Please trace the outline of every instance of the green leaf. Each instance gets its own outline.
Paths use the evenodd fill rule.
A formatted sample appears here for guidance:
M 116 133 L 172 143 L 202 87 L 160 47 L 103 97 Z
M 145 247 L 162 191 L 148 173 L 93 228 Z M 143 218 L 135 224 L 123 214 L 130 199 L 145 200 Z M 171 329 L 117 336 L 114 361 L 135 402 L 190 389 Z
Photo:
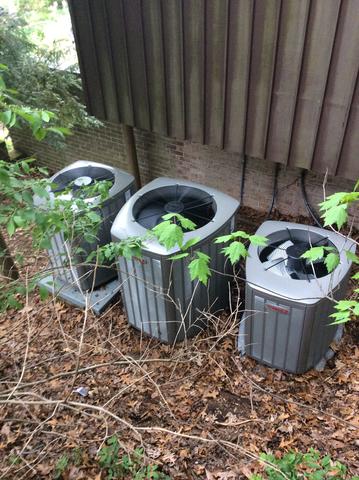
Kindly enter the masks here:
M 10 183 L 10 176 L 8 172 L 5 168 L 0 168 L 0 184 L 7 185 Z
M 330 210 L 332 208 L 341 204 L 343 199 L 347 194 L 347 192 L 337 192 L 327 197 L 323 202 L 319 203 L 320 209 L 322 211 Z
M 13 219 L 15 224 L 17 225 L 15 226 L 21 227 L 19 228 L 23 227 L 26 222 L 26 220 L 22 217 L 18 215 L 14 215 Z
M 347 206 L 346 204 L 342 204 L 331 208 L 325 212 L 322 216 L 324 219 L 324 226 L 326 226 L 337 225 L 339 230 L 346 222 L 348 217 L 347 210 Z
M 347 310 L 354 307 L 356 305 L 356 301 L 354 300 L 341 300 L 337 302 L 335 306 L 336 310 L 343 311 Z
M 198 243 L 200 241 L 201 237 L 197 236 L 192 238 L 191 238 L 182 246 L 182 250 L 186 250 Z
M 41 114 L 42 120 L 47 123 L 48 121 L 49 123 L 50 117 L 50 116 L 48 112 L 47 111 L 43 111 Z
M 6 85 L 4 80 L 2 76 L 0 74 L 0 91 L 2 90 L 6 90 Z
M 40 285 L 39 288 L 40 299 L 43 301 L 47 299 L 49 294 L 47 288 L 42 285 Z
M 228 246 L 222 249 L 222 251 L 229 259 L 232 265 L 233 265 L 237 262 L 242 258 L 245 258 L 248 254 L 248 253 L 245 246 L 242 242 L 238 241 L 234 241 Z
M 32 185 L 32 189 L 35 195 L 39 196 L 40 198 L 44 198 L 48 197 L 49 192 L 48 191 L 44 186 L 39 183 Z
M 184 252 L 177 254 L 170 257 L 169 259 L 172 260 L 178 260 L 186 257 L 190 255 L 189 254 L 188 252 Z
M 87 216 L 91 222 L 98 223 L 101 221 L 101 217 L 100 215 L 93 211 L 89 211 L 87 214 Z
M 49 127 L 47 130 L 57 134 L 63 138 L 65 138 L 65 135 L 70 135 L 72 134 L 71 130 L 65 127 Z
M 14 234 L 16 228 L 15 224 L 12 217 L 11 219 L 10 217 L 7 227 L 7 231 L 10 237 Z
M 231 234 L 230 235 L 226 235 L 217 237 L 214 241 L 214 243 L 218 244 L 219 243 L 226 243 L 232 240 L 233 240 L 233 238 Z
M 47 169 L 42 167 L 38 167 L 37 170 L 41 173 L 46 176 L 48 176 L 49 173 Z
M 139 258 L 141 258 L 142 254 L 142 252 L 141 247 L 137 244 L 125 244 L 123 247 L 122 255 L 128 260 L 134 257 Z
M 21 162 L 21 167 L 25 174 L 29 174 L 30 172 L 30 167 L 27 161 L 21 161 L 20 164 Z
M 180 225 L 184 230 L 191 230 L 189 231 L 195 230 L 196 226 L 196 224 L 190 220 L 183 216 L 177 213 L 170 213 L 163 215 L 162 219 L 163 218 L 166 221 L 175 219 Z
M 348 259 L 349 260 L 356 264 L 359 264 L 359 258 L 356 254 L 349 250 L 345 252 Z
M 10 110 L 7 110 L 0 112 L 0 123 L 1 121 L 4 125 L 8 125 L 10 123 L 12 115 L 12 111 Z
M 33 134 L 35 138 L 39 141 L 41 141 L 45 138 L 47 133 L 46 129 L 40 127 L 39 129 L 37 126 L 33 128 Z
M 255 245 L 262 246 L 263 246 L 267 245 L 268 241 L 269 240 L 265 237 L 257 235 L 251 235 L 249 238 L 250 242 Z
M 355 280 L 359 280 L 359 272 L 358 272 L 354 274 L 351 278 Z
M 239 238 L 237 237 L 248 239 L 246 238 L 250 238 L 250 235 L 243 231 L 238 230 L 238 231 L 233 232 L 232 235 L 233 238 Z
M 313 261 L 323 258 L 324 254 L 324 248 L 322 247 L 312 247 L 301 255 L 301 258 L 303 258 Z
M 197 257 L 190 262 L 188 266 L 191 280 L 193 281 L 197 279 L 205 285 L 207 285 L 208 279 L 211 275 L 210 271 L 209 266 L 210 257 L 202 252 L 196 252 Z
M 8 129 L 9 127 L 9 129 L 15 125 L 17 121 L 17 116 L 15 112 L 12 112 L 11 118 L 7 126 Z
M 50 249 L 52 245 L 51 246 L 51 242 L 50 238 L 46 237 L 43 237 L 39 243 L 39 248 L 42 249 Z
M 330 253 L 325 257 L 324 262 L 326 266 L 328 273 L 331 273 L 338 265 L 340 260 L 338 255 L 334 253 Z
M 177 245 L 182 246 L 183 238 L 183 232 L 180 226 L 174 223 L 169 220 L 162 222 L 153 228 L 152 230 L 161 245 L 165 246 L 166 249 L 169 250 Z

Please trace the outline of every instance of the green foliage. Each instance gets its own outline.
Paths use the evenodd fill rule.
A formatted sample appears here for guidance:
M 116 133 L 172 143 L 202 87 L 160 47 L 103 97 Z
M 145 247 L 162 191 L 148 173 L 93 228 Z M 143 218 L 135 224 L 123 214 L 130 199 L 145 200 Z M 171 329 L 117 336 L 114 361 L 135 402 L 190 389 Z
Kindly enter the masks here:
M 0 160 L 0 175 L 2 179 L 0 186 L 0 196 L 7 201 L 2 203 L 0 210 L 0 224 L 6 224 L 8 233 L 11 237 L 19 228 L 29 231 L 33 238 L 35 248 L 49 248 L 51 236 L 61 231 L 67 240 L 84 239 L 90 243 L 95 241 L 98 228 L 102 220 L 97 211 L 102 201 L 106 200 L 111 184 L 106 181 L 96 182 L 92 185 L 82 188 L 80 194 L 75 197 L 70 194 L 71 189 L 64 190 L 56 194 L 52 193 L 50 180 L 39 178 L 39 170 L 32 166 L 32 159 L 14 163 L 8 163 Z M 41 204 L 34 208 L 34 194 L 41 199 Z M 97 202 L 88 202 L 95 197 Z
M 183 245 L 184 229 L 189 231 L 193 230 L 197 227 L 193 222 L 179 214 L 173 213 L 169 213 L 162 217 L 164 221 L 159 224 L 152 229 L 153 233 L 158 240 L 161 245 L 165 246 L 166 249 L 169 250 L 173 248 L 177 245 L 182 249 Z M 188 247 L 184 247 L 187 249 Z
M 266 237 L 255 235 L 250 235 L 243 231 L 236 231 L 230 234 L 218 237 L 215 239 L 215 243 L 230 243 L 222 249 L 222 253 L 229 259 L 232 265 L 236 264 L 240 260 L 245 258 L 248 254 L 247 249 L 245 245 L 242 241 L 238 240 L 240 238 L 244 239 L 248 242 L 252 243 L 253 245 L 264 246 L 266 245 L 268 241 Z
M 98 264 L 102 264 L 106 262 L 114 261 L 119 257 L 123 257 L 127 259 L 136 258 L 140 259 L 142 256 L 142 248 L 144 239 L 139 237 L 130 237 L 119 242 L 111 242 L 103 246 L 98 247 L 97 251 L 94 251 L 87 257 L 86 262 L 91 262 L 96 258 Z
M 69 460 L 67 456 L 66 455 L 62 455 L 56 463 L 54 471 L 54 479 L 60 479 L 67 468 L 68 468 L 69 464 Z
M 206 286 L 209 278 L 211 276 L 211 272 L 209 267 L 210 261 L 210 257 L 202 252 L 196 250 L 194 259 L 190 262 L 188 266 L 191 280 L 193 281 L 197 279 Z
M 16 92 L 16 104 L 23 109 L 23 118 L 25 122 L 20 121 L 18 125 L 29 125 L 26 109 L 30 111 L 43 110 L 42 114 L 38 116 L 30 126 L 35 133 L 35 137 L 39 140 L 44 139 L 42 130 L 36 128 L 40 124 L 46 124 L 48 132 L 55 134 L 49 136 L 49 140 L 58 144 L 61 135 L 68 134 L 66 130 L 58 129 L 56 122 L 69 128 L 76 126 L 86 127 L 100 125 L 99 121 L 88 115 L 81 100 L 82 92 L 80 79 L 74 67 L 64 69 L 60 66 L 65 53 L 58 49 L 41 48 L 33 43 L 30 38 L 31 29 L 24 19 L 3 12 L 0 18 L 0 54 L 1 62 L 9 67 L 2 76 L 12 92 Z M 1 116 L 1 121 L 12 128 L 13 117 L 9 119 L 10 113 L 7 109 Z
M 306 259 L 311 262 L 315 262 L 317 260 L 324 258 L 324 262 L 326 266 L 328 273 L 331 273 L 338 265 L 340 261 L 339 255 L 334 247 L 322 246 L 311 247 L 311 248 L 301 255 L 302 258 Z
M 228 246 L 223 248 L 222 251 L 229 259 L 232 265 L 233 265 L 238 262 L 241 258 L 245 258 L 248 254 L 247 250 L 245 246 L 242 242 L 238 241 L 232 241 Z
M 103 201 L 107 198 L 111 183 L 107 181 L 96 182 L 92 185 L 83 187 L 76 197 L 70 194 L 70 189 L 53 194 L 50 181 L 39 177 L 40 170 L 32 166 L 33 160 L 29 159 L 14 163 L 10 163 L 0 160 L 0 197 L 2 201 L 0 207 L 0 224 L 5 226 L 10 237 L 14 235 L 18 229 L 27 231 L 32 235 L 33 245 L 36 250 L 50 248 L 52 236 L 61 231 L 68 242 L 72 252 L 80 254 L 82 249 L 83 242 L 92 243 L 96 241 L 98 229 L 102 221 L 102 217 L 98 214 L 98 209 Z M 33 277 L 26 286 L 20 281 L 8 283 L 0 291 L 0 310 L 11 308 L 22 308 L 20 298 L 26 293 L 34 290 L 37 281 Z M 41 200 L 39 205 L 34 209 L 34 195 L 38 196 Z M 47 293 L 42 287 L 39 294 L 42 299 L 46 299 Z M 90 203 L 88 199 L 97 200 Z
M 51 132 L 63 137 L 70 134 L 70 130 L 67 128 L 56 126 L 57 116 L 50 111 L 33 108 L 20 104 L 17 91 L 12 89 L 8 88 L 3 75 L 9 72 L 8 66 L 0 63 L 0 122 L 7 128 L 17 127 L 21 124 L 26 125 L 30 128 L 35 138 L 40 141 L 44 139 Z
M 126 454 L 120 457 L 120 445 L 117 436 L 112 436 L 107 441 L 105 445 L 99 450 L 99 465 L 107 474 L 106 479 L 108 480 L 129 478 L 129 477 L 135 480 L 171 480 L 168 476 L 159 471 L 157 465 L 144 465 L 143 456 L 143 449 L 139 448 L 135 449 L 132 454 Z
M 359 186 L 359 179 L 352 192 L 338 192 L 329 196 L 320 204 L 320 208 L 324 221 L 324 225 L 332 227 L 336 226 L 339 230 L 347 223 L 348 217 L 348 208 L 352 205 L 356 204 L 359 200 L 359 193 L 357 190 Z M 335 312 L 330 316 L 334 319 L 333 324 L 347 323 L 350 319 L 359 317 L 359 303 L 357 299 L 359 288 L 354 288 L 354 298 L 346 300 L 337 301 L 334 306 Z M 301 256 L 310 261 L 315 261 L 323 258 L 329 274 L 340 264 L 340 258 L 334 247 L 325 247 L 317 246 L 310 249 Z M 355 264 L 359 264 L 359 257 L 351 250 L 345 250 L 346 258 Z M 357 273 L 352 276 L 353 281 L 359 281 L 359 274 Z
M 265 466 L 265 476 L 253 475 L 250 480 L 282 480 L 285 478 L 291 480 L 307 479 L 310 480 L 349 480 L 346 467 L 339 462 L 333 461 L 329 455 L 321 456 L 321 454 L 313 449 L 310 449 L 307 453 L 303 454 L 299 452 L 289 452 L 278 458 L 272 454 L 261 454 L 261 457 L 264 462 L 271 464 Z M 351 477 L 353 480 L 359 477 Z
M 338 229 L 341 229 L 343 225 L 347 222 L 348 216 L 348 207 L 359 200 L 359 192 L 355 191 L 351 192 L 338 192 L 327 197 L 320 205 L 320 209 L 322 213 L 322 217 L 324 220 L 324 226 L 332 226 L 337 225 Z

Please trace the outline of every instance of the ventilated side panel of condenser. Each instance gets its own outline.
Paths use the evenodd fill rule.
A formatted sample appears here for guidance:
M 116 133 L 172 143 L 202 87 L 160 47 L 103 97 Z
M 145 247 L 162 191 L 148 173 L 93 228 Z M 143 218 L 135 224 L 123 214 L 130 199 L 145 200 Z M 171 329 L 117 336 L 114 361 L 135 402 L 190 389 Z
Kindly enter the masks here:
M 209 310 L 213 313 L 228 306 L 228 277 L 224 274 L 229 269 L 224 256 L 220 251 L 223 246 L 213 243 L 214 237 L 206 243 L 200 245 L 200 251 L 211 256 L 210 268 L 214 271 L 207 286 L 197 281 L 191 281 L 188 266 L 190 258 L 172 261 L 165 257 L 160 259 L 150 257 L 146 251 L 142 258 L 127 260 L 120 256 L 118 262 L 119 275 L 122 286 L 122 294 L 126 307 L 129 323 L 138 329 L 165 342 L 172 343 L 183 340 L 196 334 L 208 325 L 201 312 Z M 215 236 L 227 234 L 230 230 L 230 223 L 219 232 Z
M 326 353 L 336 334 L 338 326 L 331 324 L 332 320 L 329 315 L 334 312 L 334 302 L 328 298 L 324 298 L 312 307 L 307 307 L 307 318 L 310 319 L 313 326 L 310 336 L 310 340 L 308 350 L 306 353 L 306 367 L 309 368 L 312 366 L 317 364 Z M 343 299 L 345 296 L 349 274 L 342 280 L 340 287 L 333 294 L 333 299 Z
M 245 324 L 245 337 L 246 353 L 252 357 L 263 363 L 292 372 L 297 372 L 302 369 L 301 362 L 301 350 L 303 343 L 308 340 L 305 337 L 305 317 L 306 309 L 277 302 L 273 299 L 268 299 L 261 295 L 254 289 L 247 285 L 246 292 L 246 300 L 247 310 Z
M 204 316 L 201 312 L 209 311 L 214 313 L 227 307 L 229 299 L 228 290 L 228 282 L 231 278 L 225 275 L 230 270 L 229 265 L 221 251 L 224 246 L 214 243 L 215 237 L 228 234 L 230 231 L 230 222 L 214 236 L 208 239 L 206 243 L 200 245 L 200 251 L 210 256 L 210 267 L 212 274 L 208 281 L 208 285 L 206 286 L 196 280 L 191 282 L 188 266 L 190 259 L 186 258 L 180 261 L 174 261 L 172 267 L 171 296 L 175 303 L 175 318 L 177 325 L 176 340 L 180 341 L 187 337 L 191 337 L 207 326 L 207 322 Z
M 87 253 L 76 254 L 76 248 L 74 247 L 66 251 L 64 237 L 61 232 L 55 235 L 51 240 L 51 248 L 49 252 L 51 262 L 56 278 L 67 284 L 72 284 L 76 286 L 76 279 L 79 281 L 82 289 L 87 290 L 98 287 L 114 279 L 117 275 L 117 270 L 106 267 L 96 267 L 96 273 L 94 281 L 94 267 L 86 265 L 87 256 L 96 249 L 98 245 L 104 245 L 112 241 L 110 232 L 112 224 L 118 212 L 133 193 L 131 188 L 107 201 L 97 212 L 101 216 L 103 220 L 96 235 L 98 240 L 92 243 L 83 241 L 78 245 Z M 72 268 L 70 268 L 68 256 L 70 252 Z
M 68 284 L 72 284 L 75 280 L 68 265 L 67 258 L 68 257 L 66 253 L 65 242 L 63 234 L 61 232 L 54 235 L 51 239 L 51 247 L 48 251 L 53 272 L 52 272 L 55 277 Z
M 166 292 L 163 286 L 163 277 L 161 261 L 148 257 L 127 260 L 121 256 L 118 261 L 118 271 L 121 284 L 122 294 L 123 300 L 125 304 L 129 323 L 136 328 L 149 335 L 169 341 L 168 325 L 166 321 Z

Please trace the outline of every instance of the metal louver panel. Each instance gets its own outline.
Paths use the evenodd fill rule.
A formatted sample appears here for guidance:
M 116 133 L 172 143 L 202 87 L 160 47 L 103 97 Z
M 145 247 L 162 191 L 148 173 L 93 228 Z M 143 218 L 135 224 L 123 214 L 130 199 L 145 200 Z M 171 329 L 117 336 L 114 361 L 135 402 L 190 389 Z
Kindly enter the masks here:
M 228 273 L 229 265 L 225 263 L 225 256 L 219 252 L 221 247 L 212 243 L 212 239 L 208 239 L 208 243 L 201 244 L 200 251 L 211 255 L 211 263 L 210 268 L 220 273 L 214 274 L 207 287 L 195 281 L 191 282 L 188 267 L 188 258 L 172 262 L 166 258 L 160 259 L 152 257 L 145 252 L 143 258 L 127 260 L 122 257 L 118 259 L 118 271 L 129 323 L 146 334 L 168 343 L 172 343 L 189 338 L 199 332 L 202 328 L 206 328 L 206 323 L 201 317 L 201 311 L 211 310 L 213 312 L 222 310 L 228 306 L 228 278 L 222 273 Z M 230 233 L 230 226 L 228 223 L 217 235 L 224 235 Z

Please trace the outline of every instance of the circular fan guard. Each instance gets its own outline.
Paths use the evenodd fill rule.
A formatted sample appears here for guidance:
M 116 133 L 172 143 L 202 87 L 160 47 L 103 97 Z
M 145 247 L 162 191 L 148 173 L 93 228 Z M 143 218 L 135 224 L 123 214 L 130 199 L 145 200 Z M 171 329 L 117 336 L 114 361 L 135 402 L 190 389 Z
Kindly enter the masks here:
M 163 221 L 162 216 L 168 213 L 178 213 L 195 223 L 197 229 L 202 227 L 211 221 L 215 215 L 216 211 L 216 204 L 213 196 L 197 188 L 180 185 L 168 185 L 170 186 L 161 187 L 143 194 L 135 203 L 133 209 L 133 214 L 135 219 L 139 224 L 147 229 L 153 228 Z
M 311 248 L 317 246 L 330 247 L 337 250 L 332 242 L 325 236 L 309 230 L 297 229 L 288 229 L 268 234 L 269 244 L 259 249 L 259 259 L 264 265 L 266 271 L 271 270 L 275 273 L 284 277 L 289 277 L 296 280 L 305 280 L 309 281 L 316 278 L 320 278 L 328 275 L 328 271 L 324 261 L 329 252 L 324 250 L 324 258 L 312 262 L 302 258 L 301 255 Z
M 85 167 L 80 167 L 68 170 L 56 176 L 53 182 L 55 186 L 53 189 L 54 193 L 64 192 L 62 191 L 71 189 L 73 196 L 81 196 L 85 198 L 92 195 L 89 193 L 84 196 L 84 188 L 94 184 L 95 182 L 104 181 L 104 180 L 109 181 L 113 186 L 115 179 L 114 174 L 110 171 L 101 167 L 87 166 Z

